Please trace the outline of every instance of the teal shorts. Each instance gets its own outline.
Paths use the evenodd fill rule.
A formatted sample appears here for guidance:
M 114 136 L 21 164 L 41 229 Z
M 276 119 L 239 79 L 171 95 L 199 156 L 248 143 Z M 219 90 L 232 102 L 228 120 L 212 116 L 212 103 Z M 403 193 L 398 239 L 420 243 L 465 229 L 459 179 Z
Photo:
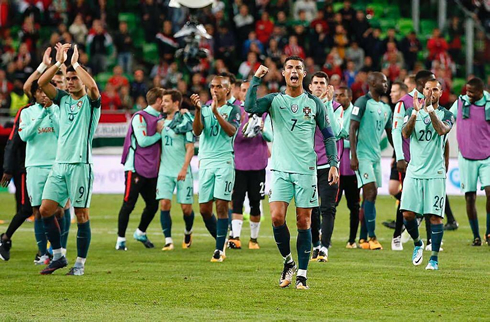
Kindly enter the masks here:
M 215 199 L 219 199 L 229 201 L 231 201 L 235 178 L 235 167 L 225 166 L 220 168 L 213 168 L 199 169 L 199 203 L 205 203 Z
M 296 207 L 302 208 L 311 208 L 318 207 L 317 174 L 310 175 L 291 173 L 273 170 L 271 173 L 272 179 L 269 194 L 269 202 L 275 202 L 279 201 L 283 202 L 290 203 L 294 196 Z
M 180 204 L 193 204 L 194 191 L 193 190 L 193 177 L 191 172 L 188 172 L 186 176 L 185 180 L 177 181 L 177 177 L 173 177 L 160 174 L 158 177 L 156 195 L 157 200 L 165 199 L 172 200 L 173 194 L 176 188 L 177 198 L 177 202 Z
M 78 208 L 89 208 L 91 199 L 93 182 L 94 176 L 91 164 L 83 164 L 81 163 L 75 164 L 55 163 L 49 175 L 42 195 L 42 199 L 49 199 L 57 202 L 63 207 L 65 206 L 67 199 L 70 199 L 73 207 Z
M 442 178 L 432 179 L 419 179 L 413 178 L 407 175 L 404 180 L 400 209 L 413 212 L 420 216 L 428 214 L 436 215 L 444 219 L 446 190 L 446 179 Z
M 381 165 L 380 161 L 373 161 L 365 159 L 358 159 L 359 163 L 359 167 L 358 171 L 355 171 L 357 178 L 358 184 L 358 188 L 360 188 L 368 183 L 375 182 L 378 188 L 382 186 L 382 180 Z
M 27 171 L 26 183 L 30 202 L 32 207 L 39 207 L 42 202 L 42 196 L 44 188 L 50 172 L 53 166 L 34 166 L 32 167 L 27 167 L 26 171 Z
M 461 190 L 465 193 L 470 192 L 477 192 L 477 186 L 478 180 L 479 178 L 482 190 L 486 187 L 490 186 L 490 158 L 483 160 L 471 160 L 465 159 L 460 153 L 458 159 L 461 186 Z

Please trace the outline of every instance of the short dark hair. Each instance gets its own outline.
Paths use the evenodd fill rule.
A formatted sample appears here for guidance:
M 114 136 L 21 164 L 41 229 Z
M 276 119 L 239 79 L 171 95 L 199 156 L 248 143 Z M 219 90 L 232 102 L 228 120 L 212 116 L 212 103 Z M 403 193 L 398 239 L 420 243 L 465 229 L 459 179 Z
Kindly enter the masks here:
M 32 82 L 31 87 L 31 97 L 34 98 L 34 96 L 36 93 L 39 88 L 40 90 L 39 84 L 36 78 L 36 80 Z
M 401 90 L 407 93 L 408 93 L 408 86 L 402 82 L 400 81 L 396 81 L 391 85 L 398 85 L 400 89 Z
M 227 72 L 223 72 L 219 74 L 219 76 L 227 78 L 230 80 L 230 84 L 233 85 L 235 85 L 237 80 L 236 79 L 235 75 L 233 73 Z
M 163 97 L 164 89 L 160 87 L 154 87 L 147 92 L 146 96 L 146 100 L 149 106 L 155 104 L 156 100 Z
M 69 66 L 71 67 L 68 67 L 66 71 L 67 73 L 70 72 L 76 72 L 73 66 Z M 86 71 L 87 71 L 86 67 L 80 64 L 79 66 L 85 70 Z
M 318 71 L 316 72 L 312 75 L 310 83 L 311 82 L 312 82 L 314 77 L 323 78 L 327 79 L 326 80 L 327 85 L 329 82 L 329 77 L 325 72 L 321 71 Z
M 56 72 L 55 76 L 56 75 L 65 76 L 62 70 L 58 70 L 60 71 Z
M 475 88 L 475 90 L 479 91 L 483 91 L 484 89 L 484 84 L 483 80 L 477 77 L 475 77 L 471 79 L 467 82 L 468 87 L 469 86 L 471 86 Z
M 237 87 L 240 87 L 243 82 L 242 80 L 238 80 L 235 82 L 235 86 Z
M 433 78 L 435 79 L 434 73 L 428 70 L 420 70 L 415 76 L 415 80 L 416 84 L 417 84 L 423 80 L 425 79 L 428 80 Z
M 302 64 L 304 68 L 305 64 L 304 61 L 301 57 L 293 55 L 294 56 L 288 56 L 285 60 L 283 66 L 284 68 L 286 64 L 286 63 L 291 60 L 300 61 Z
M 172 102 L 174 102 L 178 101 L 179 102 L 179 106 L 182 102 L 182 95 L 180 91 L 173 89 L 169 89 L 164 91 L 162 96 L 168 95 L 172 96 L 171 97 Z
M 337 88 L 340 90 L 347 90 L 348 94 L 348 97 L 351 98 L 352 98 L 353 94 L 352 96 L 352 91 L 349 87 L 345 86 L 341 86 Z

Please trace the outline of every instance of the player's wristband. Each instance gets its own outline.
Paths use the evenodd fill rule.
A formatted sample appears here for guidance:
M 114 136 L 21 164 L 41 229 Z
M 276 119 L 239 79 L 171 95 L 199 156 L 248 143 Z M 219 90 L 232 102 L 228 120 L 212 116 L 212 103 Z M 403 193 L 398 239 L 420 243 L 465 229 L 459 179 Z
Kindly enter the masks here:
M 432 105 L 431 105 L 427 107 L 427 112 L 430 113 L 434 112 L 434 109 Z
M 413 116 L 417 116 L 418 112 L 419 111 L 413 110 L 411 114 Z
M 79 66 L 80 67 L 79 63 L 77 62 L 73 64 L 73 68 L 76 70 Z
M 44 72 L 47 68 L 48 66 L 42 62 L 41 63 L 38 67 L 37 70 L 40 74 L 44 73 Z
M 58 62 L 55 63 L 55 65 L 59 70 L 61 67 L 62 63 L 58 61 Z

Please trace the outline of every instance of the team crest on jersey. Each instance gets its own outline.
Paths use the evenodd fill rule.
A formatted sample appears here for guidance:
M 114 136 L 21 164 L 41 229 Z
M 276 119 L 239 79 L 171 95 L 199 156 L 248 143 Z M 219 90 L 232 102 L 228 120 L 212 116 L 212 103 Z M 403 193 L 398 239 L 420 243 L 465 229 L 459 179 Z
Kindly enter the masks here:
M 304 107 L 303 110 L 304 114 L 304 118 L 307 119 L 309 119 L 311 115 L 311 108 L 307 107 Z
M 73 111 L 71 112 L 75 111 L 76 105 L 74 104 L 70 106 L 70 111 Z
M 377 111 L 380 116 L 382 111 L 380 110 L 382 109 L 377 109 L 379 110 Z
M 367 178 L 369 177 L 367 173 L 363 173 L 365 174 L 363 175 L 365 179 L 369 179 Z
M 293 104 L 291 107 L 292 112 L 295 113 L 298 111 L 298 105 L 297 104 Z
M 424 117 L 424 124 L 429 124 L 431 122 L 430 117 L 426 117 L 425 119 Z
M 222 113 L 222 117 L 225 119 L 228 119 L 228 114 L 224 113 L 223 115 Z
M 77 103 L 77 107 L 80 109 L 81 109 L 83 102 L 82 101 L 78 101 Z

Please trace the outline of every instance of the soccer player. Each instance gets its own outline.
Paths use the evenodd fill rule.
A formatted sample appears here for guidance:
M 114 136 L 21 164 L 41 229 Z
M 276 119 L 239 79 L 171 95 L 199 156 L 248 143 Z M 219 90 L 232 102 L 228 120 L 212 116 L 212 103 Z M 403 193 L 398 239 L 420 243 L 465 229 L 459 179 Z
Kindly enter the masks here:
M 311 218 L 311 223 L 313 250 L 311 261 L 328 262 L 328 249 L 331 243 L 331 238 L 333 231 L 336 212 L 336 200 L 338 192 L 338 184 L 334 184 L 330 185 L 328 180 L 330 164 L 326 152 L 322 133 L 317 126 L 314 139 L 315 143 L 315 151 L 317 155 L 317 186 L 320 199 L 320 207 L 313 208 Z M 326 112 L 335 137 L 338 141 L 342 128 L 342 124 L 343 110 L 338 102 L 333 101 L 334 91 L 334 86 L 328 85 L 329 79 L 326 73 L 320 71 L 313 74 L 309 86 L 310 92 L 315 96 L 321 99 L 325 106 Z M 320 230 L 321 232 L 321 242 L 320 239 Z
M 193 126 L 194 134 L 201 137 L 200 141 L 199 158 L 200 163 L 199 170 L 199 196 L 200 212 L 207 228 L 211 235 L 216 238 L 216 247 L 210 262 L 221 262 L 225 259 L 224 248 L 229 219 L 228 218 L 228 205 L 231 200 L 235 178 L 233 148 L 233 142 L 237 129 L 240 124 L 240 111 L 238 106 L 230 104 L 226 99 L 231 87 L 228 78 L 215 75 L 210 84 L 210 88 L 212 99 L 211 105 L 201 105 L 199 95 L 194 94 L 190 97 L 196 110 Z M 216 201 L 217 221 L 212 212 L 214 199 Z
M 340 202 L 343 193 L 345 193 L 347 203 L 350 213 L 350 224 L 349 239 L 346 245 L 346 249 L 353 249 L 357 248 L 357 244 L 355 242 L 359 224 L 359 214 L 360 206 L 359 202 L 360 198 L 360 190 L 358 187 L 357 178 L 354 171 L 350 167 L 350 150 L 349 133 L 350 119 L 353 107 L 352 100 L 352 92 L 349 87 L 340 86 L 335 92 L 336 101 L 340 103 L 342 107 L 343 113 L 342 124 L 343 122 L 342 130 L 340 136 L 342 138 L 339 151 L 340 161 L 339 167 L 340 173 L 338 199 L 336 204 L 336 208 Z
M 407 92 L 409 93 L 413 91 L 417 86 L 416 79 L 416 75 L 413 74 L 406 76 L 403 82 L 407 87 Z
M 293 276 L 296 271 L 296 265 L 292 257 L 290 247 L 290 234 L 285 220 L 288 206 L 294 196 L 296 207 L 296 223 L 298 230 L 297 247 L 299 267 L 296 279 L 296 289 L 307 289 L 307 271 L 312 241 L 310 225 L 312 208 L 318 207 L 316 161 L 317 157 L 314 148 L 314 136 L 317 125 L 323 135 L 327 157 L 331 166 L 329 172 L 328 182 L 333 185 L 338 182 L 337 159 L 337 150 L 335 144 L 335 137 L 329 123 L 325 106 L 321 100 L 303 89 L 302 83 L 306 73 L 303 60 L 297 56 L 290 56 L 285 59 L 282 74 L 286 82 L 286 92 L 269 94 L 258 100 L 256 95 L 262 79 L 268 71 L 267 67 L 261 65 L 255 73 L 246 96 L 245 105 L 245 112 L 262 114 L 268 112 L 271 118 L 274 132 L 274 140 L 271 163 L 272 177 L 271 188 L 269 192 L 269 201 L 275 241 L 284 260 L 284 267 L 279 282 L 280 287 L 287 287 L 291 284 Z
M 89 212 L 93 181 L 91 149 L 92 140 L 100 117 L 100 93 L 94 80 L 78 62 L 79 55 L 77 46 L 75 44 L 71 60 L 71 66 L 67 70 L 66 79 L 69 93 L 58 89 L 49 83 L 60 67 L 67 59 L 67 52 L 72 44 L 58 44 L 56 46 L 56 64 L 50 67 L 39 79 L 39 85 L 50 99 L 60 107 L 58 148 L 55 162 L 46 182 L 42 197 L 40 211 L 48 239 L 51 243 L 53 250 L 53 260 L 40 274 L 51 274 L 56 270 L 67 266 L 67 261 L 61 250 L 61 244 L 60 227 L 54 215 L 59 205 L 63 206 L 69 198 L 74 206 L 78 224 L 77 241 L 77 259 L 67 275 L 83 275 L 85 263 L 90 243 L 91 235 Z
M 146 100 L 149 104 L 144 110 L 136 112 L 133 117 L 125 139 L 121 163 L 124 164 L 125 178 L 125 193 L 122 206 L 119 213 L 118 226 L 118 236 L 116 244 L 116 250 L 127 250 L 125 235 L 129 220 L 129 217 L 136 204 L 139 194 L 143 197 L 145 204 L 141 217 L 139 225 L 133 235 L 134 239 L 141 242 L 147 248 L 154 248 L 154 244 L 147 238 L 146 230 L 153 219 L 158 209 L 158 202 L 156 198 L 157 181 L 161 150 L 161 132 L 164 124 L 158 122 L 161 118 L 164 88 L 156 87 L 148 91 L 146 95 Z
M 268 162 L 268 157 L 269 153 L 267 143 L 272 141 L 272 134 L 269 126 L 264 125 L 264 122 L 271 122 L 266 113 L 261 117 L 254 114 L 250 115 L 245 112 L 243 105 L 241 105 L 240 110 L 242 121 L 239 128 L 234 142 L 235 164 L 235 183 L 232 196 L 233 203 L 232 228 L 232 236 L 228 242 L 228 247 L 232 249 L 241 249 L 241 245 L 240 236 L 243 223 L 243 207 L 246 194 L 249 200 L 250 208 L 250 226 L 251 236 L 248 245 L 249 249 L 259 249 L 260 247 L 257 240 L 260 228 L 261 212 L 261 201 L 265 196 L 265 189 L 266 169 Z M 243 96 L 240 100 L 244 101 L 246 93 L 250 85 L 249 81 L 241 84 Z M 257 125 L 257 129 L 253 128 Z
M 457 137 L 459 149 L 459 163 L 461 184 L 461 188 L 465 194 L 467 214 L 474 238 L 472 246 L 480 246 L 482 242 L 479 232 L 479 227 L 476 206 L 476 199 L 477 183 L 480 179 L 481 189 L 485 189 L 486 199 L 486 227 L 485 238 L 488 245 L 490 246 L 490 93 L 484 91 L 484 84 L 482 80 L 478 78 L 472 78 L 466 85 L 467 94 L 463 96 L 459 96 L 458 100 L 452 105 L 451 111 L 457 120 Z
M 416 216 L 430 216 L 431 230 L 431 241 L 432 253 L 426 270 L 438 270 L 438 258 L 444 230 L 442 221 L 444 214 L 446 187 L 446 174 L 444 148 L 447 133 L 450 131 L 455 120 L 451 112 L 439 105 L 439 99 L 442 93 L 442 88 L 438 80 L 428 80 L 425 85 L 423 91 L 425 102 L 420 102 L 417 98 L 417 93 L 414 94 L 413 107 L 407 109 L 402 132 L 404 138 L 410 138 L 410 146 L 411 160 L 408 166 L 404 183 L 404 189 L 401 201 L 401 209 L 403 213 L 405 227 L 414 241 L 414 249 L 412 259 L 414 265 L 422 265 L 424 244 L 420 238 Z
M 356 172 L 358 183 L 358 187 L 363 189 L 363 208 L 365 224 L 369 238 L 367 241 L 366 231 L 361 228 L 360 245 L 363 249 L 379 250 L 383 248 L 376 237 L 375 231 L 376 215 L 375 201 L 377 194 L 377 189 L 382 185 L 380 158 L 381 160 L 380 141 L 384 129 L 391 144 L 391 130 L 392 122 L 390 106 L 379 99 L 387 92 L 388 86 L 388 82 L 386 76 L 379 72 L 373 72 L 368 75 L 369 92 L 357 100 L 354 105 L 351 116 L 349 135 L 351 150 L 351 169 Z
M 170 214 L 171 203 L 175 187 L 177 190 L 177 201 L 181 206 L 183 217 L 185 223 L 184 240 L 181 247 L 185 249 L 191 247 L 192 239 L 192 230 L 194 219 L 194 213 L 192 207 L 194 197 L 192 169 L 190 163 L 194 154 L 194 136 L 192 132 L 193 117 L 188 111 L 184 114 L 179 113 L 180 108 L 182 101 L 182 94 L 176 90 L 166 90 L 163 94 L 162 105 L 164 114 L 166 114 L 166 118 L 163 122 L 163 129 L 161 133 L 161 140 L 162 147 L 156 193 L 156 199 L 160 201 L 160 207 L 161 211 L 160 215 L 162 230 L 165 236 L 165 245 L 162 250 L 167 251 L 175 249 L 171 235 L 172 221 Z
M 384 222 L 382 223 L 390 228 L 392 227 L 395 229 L 391 245 L 391 250 L 403 250 L 403 246 L 401 242 L 401 235 L 403 227 L 403 216 L 399 208 L 399 203 L 397 209 L 395 216 L 396 221 L 392 221 L 391 223 L 386 223 Z M 401 193 L 401 173 L 397 169 L 395 159 L 396 161 L 396 155 L 393 150 L 393 160 L 391 170 L 388 190 L 390 194 L 396 198 L 398 203 L 400 199 Z M 408 94 L 408 86 L 398 80 L 397 82 L 392 83 L 390 97 L 392 102 L 397 102 L 403 97 Z

